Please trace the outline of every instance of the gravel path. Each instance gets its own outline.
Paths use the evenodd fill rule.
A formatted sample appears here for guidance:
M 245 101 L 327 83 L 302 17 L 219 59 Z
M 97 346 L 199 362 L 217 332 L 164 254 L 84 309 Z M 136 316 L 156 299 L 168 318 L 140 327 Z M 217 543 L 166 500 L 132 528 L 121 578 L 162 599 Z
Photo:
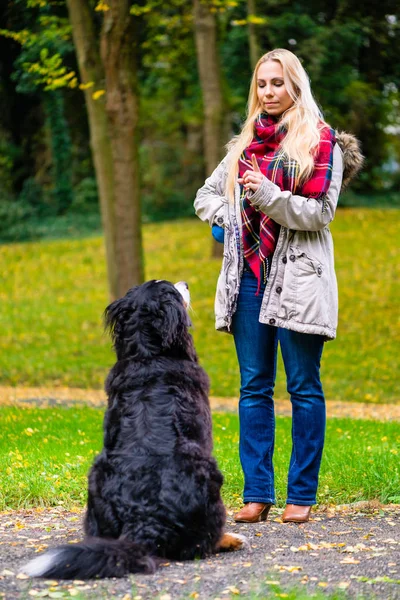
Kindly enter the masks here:
M 28 510 L 0 513 L 0 597 L 9 600 L 37 597 L 59 598 L 144 600 L 154 598 L 161 600 L 177 600 L 185 598 L 212 599 L 285 597 L 285 593 L 296 586 L 308 593 L 317 590 L 330 594 L 341 589 L 347 597 L 378 598 L 382 600 L 400 599 L 400 505 L 380 507 L 376 504 L 360 503 L 353 506 L 345 506 L 313 513 L 312 521 L 305 525 L 284 524 L 279 520 L 280 510 L 274 509 L 268 522 L 254 525 L 235 524 L 229 515 L 227 529 L 247 535 L 251 546 L 251 550 L 213 556 L 208 560 L 181 563 L 173 562 L 163 565 L 153 576 L 137 576 L 118 580 L 57 582 L 28 579 L 19 573 L 23 564 L 45 548 L 81 538 L 81 511 L 70 512 L 61 508 Z
M 0 405 L 35 406 L 47 406 L 83 404 L 100 407 L 106 407 L 106 397 L 103 390 L 58 387 L 54 388 L 40 388 L 20 387 L 0 386 Z M 400 404 L 381 404 L 333 401 L 327 400 L 327 417 L 347 417 L 359 419 L 392 420 L 400 420 Z M 218 411 L 237 412 L 237 398 L 211 397 L 210 401 L 212 410 Z M 291 416 L 291 405 L 289 400 L 275 399 L 276 415 Z

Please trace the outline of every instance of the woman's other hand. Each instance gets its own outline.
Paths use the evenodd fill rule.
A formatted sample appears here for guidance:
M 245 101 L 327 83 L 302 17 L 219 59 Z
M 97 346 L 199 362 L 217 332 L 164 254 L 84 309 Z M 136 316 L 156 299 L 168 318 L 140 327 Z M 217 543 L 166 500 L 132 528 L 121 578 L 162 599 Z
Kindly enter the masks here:
M 212 227 L 212 235 L 215 240 L 220 243 L 224 243 L 224 228 L 216 224 L 215 223 Z
M 252 190 L 253 192 L 257 191 L 264 177 L 260 170 L 257 160 L 254 154 L 252 154 L 252 162 L 253 170 L 246 170 L 242 178 L 238 178 L 238 182 L 243 185 L 246 190 Z

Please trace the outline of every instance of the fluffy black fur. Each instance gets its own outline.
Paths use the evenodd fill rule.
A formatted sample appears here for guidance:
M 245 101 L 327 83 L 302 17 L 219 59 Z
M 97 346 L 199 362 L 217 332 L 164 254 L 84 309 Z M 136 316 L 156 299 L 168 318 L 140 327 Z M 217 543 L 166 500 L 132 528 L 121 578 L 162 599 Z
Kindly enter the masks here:
M 29 563 L 25 571 L 34 576 L 80 579 L 96 577 L 117 577 L 136 572 L 152 573 L 162 558 L 183 560 L 206 556 L 218 550 L 225 521 L 225 511 L 220 495 L 223 478 L 211 453 L 212 449 L 211 418 L 208 397 L 209 384 L 207 375 L 198 363 L 191 335 L 188 330 L 190 322 L 180 294 L 170 282 L 150 281 L 132 289 L 122 298 L 112 303 L 105 311 L 106 324 L 112 336 L 118 360 L 109 373 L 105 387 L 108 397 L 108 406 L 104 421 L 104 446 L 89 472 L 88 503 L 84 527 L 87 536 L 83 542 L 57 548 Z

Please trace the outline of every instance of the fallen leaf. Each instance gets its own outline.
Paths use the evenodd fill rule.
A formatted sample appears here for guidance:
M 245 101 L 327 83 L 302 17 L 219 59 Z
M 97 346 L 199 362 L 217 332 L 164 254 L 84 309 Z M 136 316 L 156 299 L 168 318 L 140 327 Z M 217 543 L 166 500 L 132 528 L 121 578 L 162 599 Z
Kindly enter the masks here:
M 240 590 L 234 586 L 229 586 L 227 589 L 232 593 L 235 595 L 239 595 L 240 594 Z
M 360 562 L 360 561 L 353 558 L 353 557 L 349 557 L 341 561 L 340 562 L 340 563 L 345 564 L 359 564 Z
M 284 571 L 289 572 L 291 573 L 296 572 L 303 570 L 303 567 L 299 566 L 292 566 L 278 565 L 274 565 L 274 568 L 280 571 Z

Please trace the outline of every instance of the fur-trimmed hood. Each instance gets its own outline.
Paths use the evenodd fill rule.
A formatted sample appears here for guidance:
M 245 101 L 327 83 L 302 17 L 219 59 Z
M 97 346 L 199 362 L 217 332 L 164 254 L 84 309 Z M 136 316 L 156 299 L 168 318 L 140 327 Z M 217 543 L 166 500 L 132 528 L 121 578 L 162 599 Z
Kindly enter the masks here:
M 347 187 L 350 182 L 357 174 L 363 166 L 364 158 L 361 152 L 360 144 L 357 138 L 353 135 L 346 132 L 342 132 L 336 131 L 336 139 L 343 153 L 343 160 L 344 166 L 342 186 L 342 191 Z

